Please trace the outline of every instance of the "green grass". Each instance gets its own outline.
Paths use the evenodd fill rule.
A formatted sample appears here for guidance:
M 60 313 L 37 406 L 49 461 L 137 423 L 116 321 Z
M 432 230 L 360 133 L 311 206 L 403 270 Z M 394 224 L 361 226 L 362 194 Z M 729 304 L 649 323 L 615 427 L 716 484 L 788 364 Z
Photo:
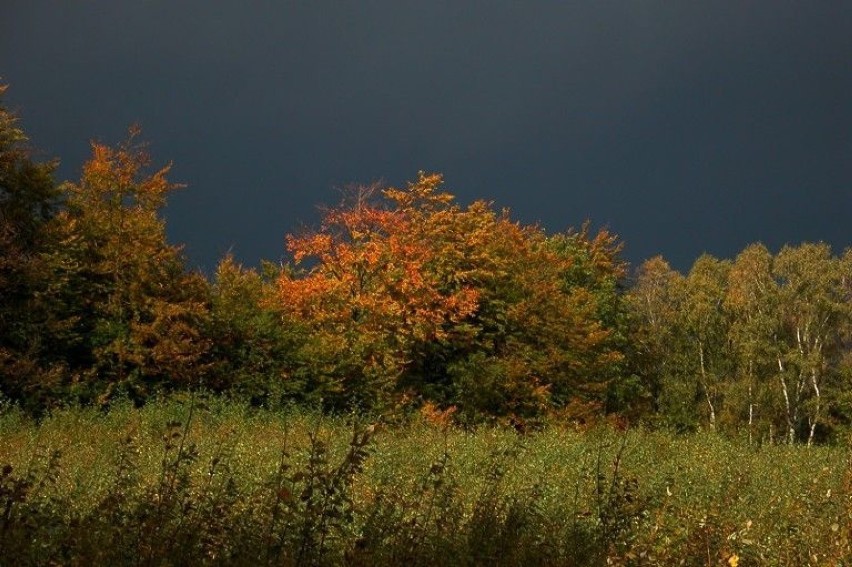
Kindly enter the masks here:
M 705 433 L 683 436 L 640 430 L 621 432 L 603 428 L 582 432 L 554 425 L 523 436 L 508 428 L 484 427 L 474 431 L 440 428 L 417 418 L 404 425 L 370 427 L 353 419 L 323 417 L 303 411 L 269 413 L 215 400 L 200 404 L 188 399 L 135 409 L 120 406 L 107 414 L 85 409 L 63 410 L 36 424 L 9 409 L 0 418 L 0 505 L 0 563 L 19 565 L 73 564 L 150 565 L 220 564 L 335 565 L 841 565 L 852 562 L 852 487 L 848 450 L 840 447 L 751 446 Z

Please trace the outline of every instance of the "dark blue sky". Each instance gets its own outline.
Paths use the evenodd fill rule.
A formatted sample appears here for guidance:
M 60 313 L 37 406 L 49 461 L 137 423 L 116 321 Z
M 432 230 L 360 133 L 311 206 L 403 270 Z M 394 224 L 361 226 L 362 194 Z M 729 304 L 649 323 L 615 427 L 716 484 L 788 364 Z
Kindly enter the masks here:
M 46 154 L 62 158 L 61 179 L 77 179 L 91 139 L 119 142 L 131 123 L 140 122 L 156 162 L 174 161 L 173 180 L 187 184 L 166 209 L 171 241 L 184 244 L 192 265 L 210 270 L 229 248 L 246 264 L 282 258 L 286 233 L 318 222 L 317 204 L 337 202 L 335 187 L 380 179 L 398 186 L 420 170 L 444 172 L 448 187 L 464 204 L 481 197 L 510 208 L 522 222 L 539 222 L 552 233 L 591 220 L 620 234 L 626 243 L 625 257 L 635 264 L 659 252 L 683 269 L 703 251 L 728 258 L 758 239 L 773 248 L 806 240 L 827 240 L 839 252 L 852 242 L 852 2 L 701 2 L 587 2 L 377 1 L 245 2 L 160 0 L 63 2 L 52 0 L 5 0 L 0 21 L 0 79 L 11 86 L 4 101 L 20 115 L 33 143 Z

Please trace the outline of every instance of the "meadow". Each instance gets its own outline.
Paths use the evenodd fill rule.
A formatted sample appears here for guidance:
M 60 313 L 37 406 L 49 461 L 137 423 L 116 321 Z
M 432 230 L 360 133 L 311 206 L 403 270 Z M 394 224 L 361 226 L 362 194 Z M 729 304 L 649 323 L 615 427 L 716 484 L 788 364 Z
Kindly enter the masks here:
M 679 434 L 602 426 L 582 430 L 557 423 L 523 433 L 499 425 L 460 430 L 438 415 L 415 415 L 397 423 L 371 423 L 350 416 L 328 417 L 302 410 L 274 412 L 256 410 L 236 403 L 187 397 L 137 409 L 125 404 L 109 411 L 75 408 L 55 412 L 37 423 L 10 407 L 0 413 L 0 560 L 5 565 L 841 565 L 852 560 L 852 473 L 847 448 L 750 444 L 708 433 Z

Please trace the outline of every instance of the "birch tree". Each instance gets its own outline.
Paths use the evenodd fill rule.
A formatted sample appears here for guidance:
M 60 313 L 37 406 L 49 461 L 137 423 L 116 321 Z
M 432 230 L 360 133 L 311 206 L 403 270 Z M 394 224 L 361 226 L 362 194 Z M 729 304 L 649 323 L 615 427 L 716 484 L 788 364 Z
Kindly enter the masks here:
M 727 341 L 727 330 L 728 322 L 723 306 L 730 262 L 720 260 L 708 255 L 703 255 L 694 264 L 684 281 L 684 302 L 679 314 L 681 325 L 690 344 L 688 352 L 693 362 L 692 367 L 697 369 L 696 378 L 707 409 L 708 425 L 711 430 L 717 430 L 717 417 L 722 399 L 730 364 Z
M 628 293 L 626 302 L 629 310 L 632 329 L 630 334 L 634 357 L 633 364 L 651 395 L 653 414 L 664 419 L 670 419 L 673 413 L 692 414 L 692 400 L 671 391 L 682 389 L 677 387 L 682 366 L 680 355 L 682 339 L 678 320 L 683 301 L 683 276 L 676 271 L 661 257 L 657 256 L 646 261 L 638 268 L 635 280 Z M 673 412 L 673 405 L 682 409 L 678 412 Z
M 749 442 L 753 441 L 757 421 L 765 421 L 770 428 L 775 415 L 770 394 L 776 392 L 771 382 L 777 375 L 774 342 L 778 332 L 778 289 L 772 274 L 773 255 L 763 244 L 751 244 L 736 257 L 729 274 L 724 306 L 731 319 L 729 338 L 739 379 L 736 383 L 745 387 L 745 409 Z
M 849 323 L 849 298 L 845 288 L 849 279 L 848 267 L 844 259 L 834 257 L 829 246 L 823 243 L 815 244 L 808 243 L 795 247 L 786 247 L 778 253 L 774 266 L 775 276 L 779 283 L 779 313 L 783 337 L 777 357 L 779 377 L 787 409 L 788 441 L 792 443 L 796 437 L 796 426 L 800 418 L 807 422 L 807 443 L 812 445 L 818 427 L 824 418 L 826 408 L 825 389 L 842 351 L 844 333 Z M 804 405 L 806 397 L 810 402 Z

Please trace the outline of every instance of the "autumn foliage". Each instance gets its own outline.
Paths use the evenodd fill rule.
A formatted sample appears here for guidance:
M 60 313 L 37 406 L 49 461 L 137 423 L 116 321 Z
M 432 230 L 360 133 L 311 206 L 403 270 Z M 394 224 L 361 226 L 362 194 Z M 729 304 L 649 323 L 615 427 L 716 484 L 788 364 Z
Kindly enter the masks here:
M 78 182 L 55 183 L 56 161 L 37 162 L 16 116 L 0 105 L 0 404 L 13 403 L 36 415 L 66 404 L 107 406 L 124 397 L 137 404 L 177 392 L 201 389 L 246 400 L 255 406 L 306 405 L 336 412 L 365 411 L 395 419 L 415 415 L 472 424 L 492 419 L 526 429 L 545 418 L 582 425 L 605 419 L 620 425 L 637 422 L 684 431 L 699 429 L 744 434 L 750 441 L 817 442 L 834 440 L 852 429 L 852 250 L 836 256 L 824 242 L 785 246 L 775 254 L 759 243 L 748 246 L 733 261 L 703 255 L 683 274 L 657 256 L 640 265 L 631 281 L 616 235 L 589 226 L 550 235 L 538 225 L 523 225 L 487 201 L 460 204 L 445 188 L 441 174 L 422 173 L 404 187 L 356 186 L 346 190 L 341 204 L 324 210 L 317 229 L 286 236 L 283 261 L 245 268 L 229 253 L 210 278 L 187 267 L 181 248 L 168 242 L 162 209 L 178 186 L 170 180 L 170 166 L 154 167 L 136 128 L 117 146 L 94 142 Z
M 207 344 L 200 331 L 206 308 L 206 282 L 198 275 L 186 271 L 179 248 L 167 244 L 164 223 L 159 214 L 169 194 L 179 187 L 167 180 L 168 166 L 149 172 L 150 161 L 144 147 L 135 140 L 139 132 L 132 129 L 128 141 L 114 148 L 98 143 L 92 143 L 92 157 L 84 166 L 80 183 L 65 184 L 66 206 L 54 219 L 63 239 L 63 252 L 69 260 L 64 272 L 68 282 L 68 293 L 77 294 L 78 310 L 73 314 L 77 356 L 70 360 L 68 371 L 72 389 L 84 399 L 107 403 L 117 392 L 141 401 L 161 390 L 168 390 L 197 382 Z
M 226 256 L 211 281 L 186 268 L 180 248 L 167 243 L 161 209 L 178 186 L 169 180 L 170 166 L 154 168 L 136 129 L 117 147 L 95 142 L 78 182 L 56 185 L 50 177 L 53 165 L 30 161 L 12 115 L 5 113 L 2 120 L 4 215 L 3 246 L 7 254 L 0 275 L 5 297 L 0 314 L 7 337 L 0 347 L 3 393 L 40 411 L 68 401 L 103 405 L 125 396 L 138 403 L 174 390 L 201 388 L 246 397 L 256 404 L 310 403 L 334 410 L 365 410 L 396 414 L 428 404 L 440 411 L 454 406 L 457 420 L 473 421 L 494 417 L 520 423 L 561 407 L 606 408 L 621 390 L 625 330 L 620 297 L 624 273 L 616 237 L 604 231 L 592 236 L 587 229 L 549 236 L 539 226 L 524 226 L 483 200 L 463 207 L 444 189 L 441 175 L 422 173 L 404 188 L 353 187 L 339 206 L 325 210 L 319 229 L 285 238 L 291 263 L 248 269 Z
M 355 188 L 340 206 L 326 211 L 319 231 L 287 238 L 287 246 L 301 271 L 282 273 L 278 286 L 284 316 L 310 325 L 312 337 L 309 343 L 317 374 L 325 374 L 324 387 L 332 403 L 382 406 L 396 404 L 402 395 L 446 405 L 457 404 L 463 412 L 499 415 L 542 413 L 555 402 L 579 393 L 593 376 L 603 376 L 620 355 L 607 344 L 612 332 L 598 319 L 596 292 L 570 279 L 580 250 L 560 249 L 540 228 L 512 222 L 507 211 L 496 212 L 483 200 L 463 208 L 443 188 L 440 174 L 423 174 L 403 189 Z M 590 268 L 621 276 L 614 239 L 604 233 L 590 241 L 584 231 L 563 237 L 583 244 Z

